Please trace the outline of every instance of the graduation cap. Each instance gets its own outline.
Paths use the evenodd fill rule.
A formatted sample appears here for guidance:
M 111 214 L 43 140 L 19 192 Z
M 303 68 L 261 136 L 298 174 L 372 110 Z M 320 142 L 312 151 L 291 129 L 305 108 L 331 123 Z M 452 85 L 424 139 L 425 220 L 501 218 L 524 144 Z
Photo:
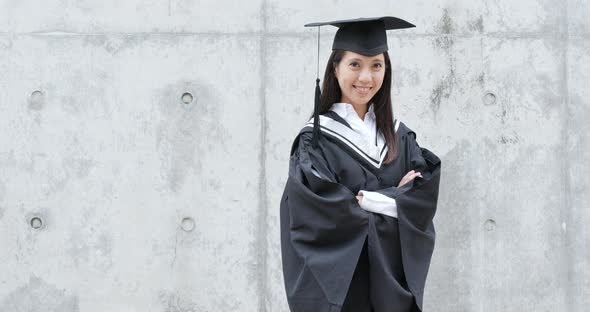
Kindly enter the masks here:
M 372 56 L 388 51 L 386 30 L 395 29 L 411 28 L 416 26 L 406 21 L 393 16 L 384 16 L 386 17 L 362 18 L 324 22 L 320 22 L 305 24 L 304 27 L 318 27 L 318 66 L 316 82 L 314 110 L 314 121 L 312 145 L 317 148 L 320 133 L 319 124 L 319 106 L 321 93 L 319 85 L 319 46 L 320 26 L 331 25 L 339 28 L 335 36 L 332 47 L 333 50 L 344 50 L 353 52 L 367 56 Z

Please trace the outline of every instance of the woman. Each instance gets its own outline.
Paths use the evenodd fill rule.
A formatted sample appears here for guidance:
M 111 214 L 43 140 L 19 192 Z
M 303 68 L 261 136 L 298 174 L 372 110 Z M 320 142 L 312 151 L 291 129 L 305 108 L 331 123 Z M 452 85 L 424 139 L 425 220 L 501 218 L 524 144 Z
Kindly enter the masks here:
M 281 243 L 284 279 L 289 305 L 292 312 L 338 312 L 343 311 L 366 312 L 399 312 L 422 311 L 423 290 L 434 245 L 434 228 L 432 220 L 436 210 L 440 172 L 440 161 L 437 156 L 417 144 L 415 133 L 399 121 L 394 121 L 391 104 L 391 65 L 387 52 L 386 29 L 415 27 L 410 23 L 394 17 L 382 17 L 310 24 L 305 26 L 333 25 L 339 27 L 334 39 L 333 50 L 326 68 L 322 93 L 312 119 L 300 132 L 292 146 L 288 180 L 281 202 Z

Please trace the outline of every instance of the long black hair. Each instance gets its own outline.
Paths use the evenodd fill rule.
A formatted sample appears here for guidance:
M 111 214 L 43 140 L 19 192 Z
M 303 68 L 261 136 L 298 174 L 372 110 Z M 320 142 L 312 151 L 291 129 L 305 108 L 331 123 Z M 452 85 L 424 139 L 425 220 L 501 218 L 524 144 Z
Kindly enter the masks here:
M 388 150 L 388 151 L 383 163 L 387 164 L 396 159 L 398 154 L 397 145 L 397 138 L 394 131 L 393 115 L 391 99 L 391 90 L 392 72 L 390 59 L 387 52 L 384 52 L 385 68 L 385 73 L 382 86 L 369 102 L 373 102 L 377 129 L 383 134 Z M 333 51 L 327 63 L 322 87 L 322 91 L 320 99 L 319 114 L 326 113 L 334 103 L 340 102 L 342 94 L 337 80 L 335 76 L 335 70 L 346 51 L 337 49 Z

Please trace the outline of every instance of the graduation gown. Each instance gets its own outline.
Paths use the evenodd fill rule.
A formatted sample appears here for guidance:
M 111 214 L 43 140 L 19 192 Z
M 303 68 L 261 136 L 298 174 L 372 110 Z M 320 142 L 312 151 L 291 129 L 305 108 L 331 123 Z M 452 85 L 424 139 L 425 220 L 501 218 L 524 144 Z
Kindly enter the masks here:
M 313 121 L 309 122 L 296 137 L 292 146 L 288 178 L 280 204 L 281 246 L 284 282 L 289 306 L 292 312 L 399 312 L 422 311 L 423 292 L 435 240 L 433 220 L 436 211 L 440 174 L 440 159 L 433 153 L 417 144 L 415 133 L 398 120 L 395 125 L 399 154 L 396 160 L 388 164 L 382 163 L 388 150 L 380 133 L 374 145 L 368 144 L 339 116 L 332 111 L 320 116 L 321 135 L 317 148 L 311 146 Z M 374 191 L 396 199 L 398 218 L 366 211 L 360 208 L 356 196 L 359 190 Z M 412 169 L 422 173 L 422 178 L 418 177 L 399 188 L 397 186 L 404 175 Z

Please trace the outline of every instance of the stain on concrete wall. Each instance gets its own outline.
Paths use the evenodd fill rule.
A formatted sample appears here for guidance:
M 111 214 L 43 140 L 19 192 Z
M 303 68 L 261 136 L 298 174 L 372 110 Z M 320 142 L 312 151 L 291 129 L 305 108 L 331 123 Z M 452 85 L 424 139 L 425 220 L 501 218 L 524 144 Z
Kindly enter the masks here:
M 10 292 L 0 300 L 0 311 L 23 312 L 80 312 L 79 304 L 77 295 L 48 283 L 37 277 L 31 277 L 27 284 L 21 286 Z

